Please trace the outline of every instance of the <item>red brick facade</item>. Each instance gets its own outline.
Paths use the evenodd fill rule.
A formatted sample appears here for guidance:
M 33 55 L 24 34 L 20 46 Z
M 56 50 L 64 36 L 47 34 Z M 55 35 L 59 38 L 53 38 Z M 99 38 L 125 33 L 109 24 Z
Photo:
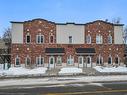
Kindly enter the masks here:
M 31 59 L 31 64 L 34 65 L 36 64 L 36 57 L 40 55 L 43 57 L 44 57 L 44 64 L 48 64 L 49 62 L 49 58 L 50 56 L 45 53 L 45 48 L 64 48 L 65 50 L 64 56 L 63 54 L 62 57 L 62 62 L 63 64 L 67 64 L 67 58 L 70 54 L 71 55 L 74 57 L 74 63 L 79 64 L 78 63 L 78 55 L 76 55 L 75 47 L 76 48 L 95 48 L 95 52 L 96 52 L 92 58 L 92 64 L 96 65 L 97 56 L 101 55 L 103 58 L 103 62 L 105 66 L 107 64 L 109 55 L 113 56 L 112 57 L 112 63 L 115 63 L 115 57 L 118 55 L 120 59 L 120 63 L 123 63 L 124 49 L 124 45 L 122 44 L 114 44 L 114 29 L 113 24 L 108 23 L 103 21 L 97 21 L 90 23 L 88 23 L 84 25 L 85 31 L 85 36 L 89 34 L 90 34 L 91 38 L 91 44 L 86 44 L 84 41 L 84 44 L 71 44 L 73 45 L 65 44 L 56 44 L 56 25 L 54 22 L 50 22 L 45 20 L 39 19 L 34 19 L 36 20 L 29 21 L 25 21 L 23 24 L 24 29 L 23 30 L 23 44 L 12 44 L 12 49 L 11 53 L 12 53 L 11 59 L 11 63 L 14 64 L 15 64 L 15 59 L 17 55 L 18 55 L 20 59 L 20 63 L 23 64 L 25 63 L 25 59 L 27 56 L 28 54 Z M 40 44 L 37 44 L 36 41 L 36 34 L 37 36 L 39 32 L 40 33 L 44 35 L 44 43 Z M 103 44 L 96 44 L 96 36 L 97 34 L 101 34 L 103 37 Z M 27 33 L 29 33 L 31 37 L 31 41 L 30 44 L 26 44 L 26 37 Z M 107 39 L 108 34 L 112 35 L 112 44 L 108 44 Z M 50 43 L 49 39 L 50 35 L 51 33 L 54 37 L 54 43 Z M 58 55 L 55 55 L 55 61 L 56 63 L 56 59 Z M 82 57 L 85 59 L 87 55 Z M 76 64 L 72 64 L 74 65 Z

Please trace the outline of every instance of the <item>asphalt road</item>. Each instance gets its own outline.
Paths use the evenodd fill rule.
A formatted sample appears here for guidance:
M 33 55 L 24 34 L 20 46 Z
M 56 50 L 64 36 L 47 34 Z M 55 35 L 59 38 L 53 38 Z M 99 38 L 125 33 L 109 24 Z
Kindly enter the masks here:
M 67 84 L 62 84 L 62 83 L 58 85 L 42 85 L 26 86 L 21 86 L 1 87 L 0 90 L 0 95 L 127 95 L 127 82 L 108 82 L 104 83 L 83 83 Z

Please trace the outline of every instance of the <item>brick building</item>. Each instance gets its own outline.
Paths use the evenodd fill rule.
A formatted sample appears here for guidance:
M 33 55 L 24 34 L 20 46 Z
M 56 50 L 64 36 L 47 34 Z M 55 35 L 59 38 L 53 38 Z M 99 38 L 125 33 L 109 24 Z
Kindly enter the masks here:
M 16 22 L 12 21 L 12 37 L 11 62 L 12 66 L 21 66 L 26 67 L 33 66 L 42 66 L 50 68 L 60 68 L 65 66 L 88 67 L 92 67 L 97 65 L 110 66 L 119 65 L 123 65 L 124 59 L 123 60 L 124 54 L 124 46 L 122 34 L 123 32 L 123 24 L 115 24 L 108 22 L 107 22 L 100 20 L 95 21 L 83 24 L 67 23 L 57 23 L 49 21 L 42 19 L 35 19 L 31 20 L 22 22 Z

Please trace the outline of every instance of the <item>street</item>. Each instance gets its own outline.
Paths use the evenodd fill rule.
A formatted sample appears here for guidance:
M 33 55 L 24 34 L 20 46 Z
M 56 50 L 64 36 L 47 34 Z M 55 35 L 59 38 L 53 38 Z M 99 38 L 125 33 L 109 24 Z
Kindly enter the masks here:
M 77 83 L 64 83 L 48 85 L 40 85 L 18 86 L 13 86 L 1 87 L 0 90 L 0 95 L 127 95 L 127 82 L 103 82 L 99 83 L 95 82 L 97 83 L 87 82 L 81 82 Z

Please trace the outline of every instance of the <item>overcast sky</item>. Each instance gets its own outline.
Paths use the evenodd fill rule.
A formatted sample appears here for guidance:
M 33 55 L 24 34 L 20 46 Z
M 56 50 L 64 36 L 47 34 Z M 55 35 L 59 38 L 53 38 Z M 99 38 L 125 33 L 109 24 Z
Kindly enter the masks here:
M 83 23 L 96 20 L 99 19 L 103 20 L 108 19 L 110 20 L 108 21 L 112 21 L 112 18 L 115 18 L 120 17 L 121 19 L 121 23 L 127 25 L 127 0 L 0 0 L 0 36 L 4 34 L 3 33 L 4 29 L 11 26 L 10 21 L 22 21 L 29 20 L 37 18 L 41 18 L 60 23 L 68 22 Z

